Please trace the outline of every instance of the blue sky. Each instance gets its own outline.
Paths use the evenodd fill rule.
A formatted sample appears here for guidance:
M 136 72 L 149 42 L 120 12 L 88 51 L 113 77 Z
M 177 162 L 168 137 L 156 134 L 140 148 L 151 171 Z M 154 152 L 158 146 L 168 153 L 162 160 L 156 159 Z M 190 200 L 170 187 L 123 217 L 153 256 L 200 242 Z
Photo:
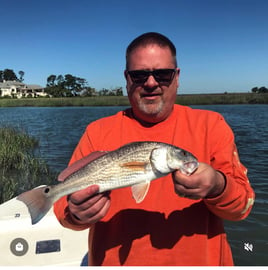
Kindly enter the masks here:
M 268 86 L 268 1 L 264 0 L 126 0 L 101 0 L 97 1 L 81 0 L 19 0 L 0 0 L 1 14 L 0 71 L 6 68 L 13 69 L 17 75 L 20 70 L 25 71 L 24 82 L 30 84 L 39 84 L 45 87 L 47 77 L 52 74 L 59 75 L 71 74 L 78 77 L 85 78 L 90 86 L 100 90 L 104 88 L 125 87 L 125 82 L 123 74 L 125 63 L 125 50 L 128 44 L 137 36 L 145 32 L 154 31 L 164 34 L 170 38 L 177 48 L 178 63 L 181 70 L 180 85 L 179 92 L 184 94 L 189 93 L 248 92 L 254 87 Z

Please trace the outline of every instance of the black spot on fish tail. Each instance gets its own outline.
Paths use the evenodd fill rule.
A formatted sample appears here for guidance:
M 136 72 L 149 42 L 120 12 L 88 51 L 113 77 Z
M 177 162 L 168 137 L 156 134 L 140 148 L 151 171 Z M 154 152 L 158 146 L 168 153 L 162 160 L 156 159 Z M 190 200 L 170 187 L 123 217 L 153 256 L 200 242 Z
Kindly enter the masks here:
M 17 197 L 17 200 L 19 200 L 26 204 L 27 207 L 31 217 L 32 224 L 35 224 L 41 220 L 51 208 L 54 202 L 53 200 L 53 196 L 49 197 L 47 195 L 50 190 L 50 187 L 46 186 L 42 186 L 44 187 L 39 187 L 25 192 L 21 194 Z

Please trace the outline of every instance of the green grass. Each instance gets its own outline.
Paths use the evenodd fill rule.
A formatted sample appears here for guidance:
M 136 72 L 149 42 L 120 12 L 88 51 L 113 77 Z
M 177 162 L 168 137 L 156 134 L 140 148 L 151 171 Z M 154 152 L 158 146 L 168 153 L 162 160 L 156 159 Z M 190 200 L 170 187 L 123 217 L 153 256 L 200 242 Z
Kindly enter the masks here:
M 123 96 L 97 96 L 95 97 L 77 97 L 55 98 L 36 98 L 14 99 L 0 99 L 0 107 L 51 107 L 74 106 L 125 106 L 129 105 L 128 98 Z
M 96 97 L 78 97 L 56 98 L 37 98 L 11 99 L 5 98 L 0 100 L 0 107 L 52 107 L 75 106 L 129 106 L 129 102 L 127 96 L 98 96 Z M 176 103 L 184 105 L 202 105 L 225 104 L 268 104 L 268 93 L 264 94 L 248 93 L 228 93 L 224 94 L 201 94 L 179 95 L 177 97 Z
M 48 166 L 41 158 L 36 155 L 36 150 L 38 146 L 38 141 L 34 138 L 28 135 L 25 131 L 15 128 L 6 126 L 0 128 L 0 204 L 16 196 L 22 192 L 26 191 L 42 184 L 50 184 L 55 182 L 56 173 L 51 172 Z
M 227 94 L 205 94 L 179 95 L 177 98 L 176 103 L 184 105 L 204 105 L 225 104 L 268 104 L 268 93 L 264 94 L 250 93 L 231 93 Z
M 0 100 L 0 107 L 51 107 L 74 106 L 129 106 L 129 102 L 127 96 L 97 96 L 95 97 L 77 97 L 55 98 L 37 98 L 11 99 L 5 98 Z M 202 105 L 225 104 L 268 104 L 268 93 L 228 93 L 224 94 L 200 94 L 178 95 L 177 98 L 176 103 L 184 105 Z

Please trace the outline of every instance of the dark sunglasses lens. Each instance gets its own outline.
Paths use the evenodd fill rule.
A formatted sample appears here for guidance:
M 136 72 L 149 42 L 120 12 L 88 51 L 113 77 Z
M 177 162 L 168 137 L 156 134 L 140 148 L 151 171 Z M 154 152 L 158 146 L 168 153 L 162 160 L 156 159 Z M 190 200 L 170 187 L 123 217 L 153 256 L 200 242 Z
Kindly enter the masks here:
M 148 72 L 140 70 L 136 70 L 138 71 L 129 71 L 129 74 L 131 78 L 134 83 L 143 83 L 147 81 L 145 80 L 147 80 L 149 76 Z
M 173 79 L 174 73 L 176 71 L 167 69 L 165 70 L 155 70 L 153 76 L 154 74 L 154 78 L 159 82 L 169 82 Z

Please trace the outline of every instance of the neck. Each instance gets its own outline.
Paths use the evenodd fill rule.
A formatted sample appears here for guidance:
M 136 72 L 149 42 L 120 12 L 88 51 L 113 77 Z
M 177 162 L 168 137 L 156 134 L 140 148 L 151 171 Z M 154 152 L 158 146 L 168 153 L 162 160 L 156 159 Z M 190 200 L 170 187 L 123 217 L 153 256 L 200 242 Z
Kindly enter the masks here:
M 152 127 L 166 120 L 170 115 L 170 113 L 167 117 L 161 118 L 162 119 L 153 116 L 143 117 L 138 117 L 133 111 L 133 109 L 131 109 L 131 113 L 132 117 L 133 118 L 139 122 L 142 126 L 147 127 Z

